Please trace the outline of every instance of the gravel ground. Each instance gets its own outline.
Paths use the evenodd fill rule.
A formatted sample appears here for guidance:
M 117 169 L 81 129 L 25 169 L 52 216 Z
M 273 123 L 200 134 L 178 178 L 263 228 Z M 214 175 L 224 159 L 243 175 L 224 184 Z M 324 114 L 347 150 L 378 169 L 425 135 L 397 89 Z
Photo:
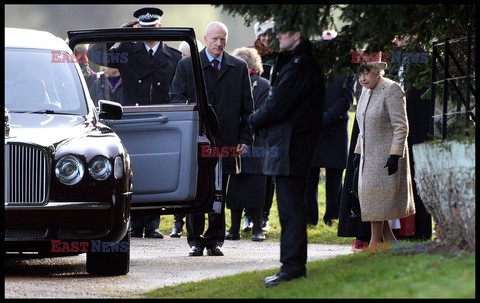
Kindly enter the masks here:
M 5 259 L 5 298 L 121 298 L 136 297 L 156 288 L 186 282 L 231 275 L 242 272 L 267 269 L 279 268 L 281 264 L 279 260 L 279 243 L 266 241 L 262 242 L 255 242 L 247 240 L 231 241 L 225 241 L 223 248 L 225 256 L 221 257 L 206 256 L 198 257 L 188 257 L 189 247 L 185 238 L 176 239 L 167 237 L 163 239 L 132 239 L 131 250 L 130 273 L 124 276 L 104 277 L 89 276 L 85 271 L 86 254 L 76 256 L 57 258 L 33 259 Z M 308 251 L 308 261 L 320 260 L 351 253 L 351 245 L 337 245 L 309 244 Z

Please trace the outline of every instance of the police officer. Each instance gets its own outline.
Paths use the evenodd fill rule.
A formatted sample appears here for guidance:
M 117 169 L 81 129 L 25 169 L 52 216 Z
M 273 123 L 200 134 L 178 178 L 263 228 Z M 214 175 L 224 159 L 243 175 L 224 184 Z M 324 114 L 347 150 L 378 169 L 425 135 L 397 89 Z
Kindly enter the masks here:
M 170 85 L 174 75 L 177 63 L 182 57 L 180 52 L 161 41 L 144 41 L 142 42 L 121 42 L 118 47 L 108 48 L 113 44 L 107 44 L 107 50 L 104 49 L 104 44 L 98 43 L 91 46 L 88 52 L 89 59 L 95 63 L 106 66 L 118 68 L 122 77 L 123 85 L 122 105 L 138 105 L 161 104 L 170 103 L 169 94 Z M 144 28 L 161 27 L 160 19 L 163 14 L 161 9 L 153 7 L 145 7 L 134 12 L 133 16 L 138 18 L 138 26 Z M 130 23 L 125 26 L 131 26 L 134 24 Z
M 276 147 L 276 153 L 267 153 L 263 170 L 264 174 L 275 176 L 276 184 L 278 209 L 281 226 L 280 260 L 282 264 L 280 271 L 276 274 L 265 279 L 265 285 L 268 287 L 277 285 L 282 282 L 306 276 L 307 246 L 307 210 L 304 195 L 307 176 L 319 136 L 324 98 L 324 81 L 322 71 L 313 57 L 311 43 L 302 36 L 300 31 L 289 28 L 280 28 L 277 37 L 281 51 L 272 70 L 271 87 L 269 95 L 263 106 L 250 116 L 249 121 L 253 129 L 267 128 L 267 143 L 271 149 Z
M 174 75 L 177 63 L 182 57 L 180 52 L 161 41 L 145 41 L 141 42 L 122 42 L 116 47 L 111 48 L 112 44 L 107 44 L 106 56 L 102 43 L 93 44 L 88 51 L 88 56 L 91 61 L 101 65 L 117 68 L 120 72 L 123 87 L 122 100 L 122 105 L 145 105 L 170 103 L 168 92 Z M 159 215 L 133 215 L 131 219 L 131 237 L 142 237 L 145 230 L 145 238 L 164 238 L 163 234 L 158 229 L 161 220 Z M 144 28 L 161 27 L 161 17 L 164 13 L 161 9 L 153 7 L 145 7 L 134 12 L 133 16 L 139 19 L 135 22 L 130 22 L 122 27 L 138 26 Z

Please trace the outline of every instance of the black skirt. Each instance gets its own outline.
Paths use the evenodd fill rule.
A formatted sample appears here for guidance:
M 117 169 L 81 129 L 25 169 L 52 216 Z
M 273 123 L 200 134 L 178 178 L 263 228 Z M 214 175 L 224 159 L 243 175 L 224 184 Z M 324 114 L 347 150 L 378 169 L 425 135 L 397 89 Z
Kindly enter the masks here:
M 262 207 L 264 205 L 265 201 L 267 186 L 267 176 L 258 174 L 250 174 L 242 173 L 235 175 L 230 175 L 230 178 L 227 191 L 226 204 L 227 208 L 232 209 L 238 209 Z

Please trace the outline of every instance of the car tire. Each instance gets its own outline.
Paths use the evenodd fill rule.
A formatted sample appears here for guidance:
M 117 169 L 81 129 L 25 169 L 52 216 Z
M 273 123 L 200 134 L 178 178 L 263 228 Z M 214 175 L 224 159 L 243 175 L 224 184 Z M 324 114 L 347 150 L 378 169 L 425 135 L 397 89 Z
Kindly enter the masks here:
M 129 248 L 125 251 L 121 251 L 109 252 L 93 252 L 91 251 L 87 252 L 87 260 L 86 264 L 87 272 L 92 275 L 124 275 L 129 272 L 130 254 L 130 233 L 128 229 L 124 238 L 120 241 L 124 243 L 121 248 L 126 246 Z

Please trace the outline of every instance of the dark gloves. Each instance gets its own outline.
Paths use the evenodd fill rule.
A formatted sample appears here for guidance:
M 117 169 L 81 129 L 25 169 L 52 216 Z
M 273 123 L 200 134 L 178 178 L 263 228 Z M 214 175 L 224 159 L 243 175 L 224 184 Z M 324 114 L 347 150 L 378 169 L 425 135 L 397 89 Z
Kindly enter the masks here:
M 396 173 L 398 169 L 398 163 L 400 156 L 396 155 L 390 155 L 384 168 L 388 167 L 388 175 L 391 175 Z
M 354 168 L 358 168 L 360 163 L 360 154 L 353 154 L 355 155 L 353 159 L 353 166 Z
M 322 126 L 327 126 L 332 123 L 332 118 L 331 114 L 327 111 L 325 111 L 324 113 L 323 111 L 322 120 Z

